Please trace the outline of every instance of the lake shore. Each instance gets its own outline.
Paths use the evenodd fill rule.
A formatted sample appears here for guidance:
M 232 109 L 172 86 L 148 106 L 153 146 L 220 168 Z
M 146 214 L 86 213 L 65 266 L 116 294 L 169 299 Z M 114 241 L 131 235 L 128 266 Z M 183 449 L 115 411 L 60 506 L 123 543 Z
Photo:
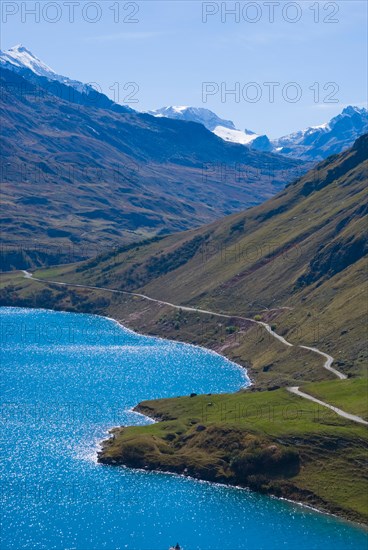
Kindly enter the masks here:
M 265 489 L 254 484 L 252 489 L 297 502 L 302 502 L 322 511 L 331 513 L 347 519 L 363 523 L 368 522 L 365 516 L 353 510 L 346 510 L 338 504 L 334 504 L 332 499 L 320 495 L 319 489 L 321 482 L 320 476 L 316 474 L 315 479 L 317 486 L 312 491 L 308 490 L 304 495 L 304 488 L 282 487 L 275 490 L 269 487 Z M 136 314 L 137 304 L 126 313 L 126 320 L 122 318 L 122 310 L 116 310 L 112 307 L 105 312 L 91 313 L 102 317 L 106 317 L 124 327 L 135 331 L 140 334 L 146 334 L 150 336 L 157 336 L 166 340 L 180 341 L 186 343 L 193 344 L 191 333 L 187 334 L 180 331 L 167 331 L 167 325 L 162 326 L 156 321 L 147 323 L 149 317 Z M 234 353 L 234 335 L 230 334 L 228 338 L 231 345 L 221 344 L 215 344 L 204 339 L 194 346 L 205 348 L 213 352 L 219 353 L 247 370 L 249 363 L 243 360 L 238 361 Z M 274 391 L 258 391 L 262 389 L 253 385 L 247 393 L 261 396 L 266 400 Z M 173 470 L 168 469 L 164 464 L 151 464 L 149 462 L 142 467 L 171 471 L 177 471 L 177 467 Z M 323 493 L 325 492 L 326 485 L 331 484 L 334 488 L 338 485 L 336 476 L 331 483 L 327 479 L 322 479 Z M 195 477 L 212 481 L 211 476 L 201 473 L 200 469 L 194 471 Z M 254 371 L 251 367 L 250 374 L 254 383 Z M 92 304 L 95 292 L 91 292 L 90 300 Z M 185 466 L 178 470 L 186 475 Z M 226 479 L 222 482 L 238 485 Z M 341 504 L 344 499 L 340 496 L 338 500 Z M 319 458 L 320 452 L 318 448 L 316 452 Z M 270 386 L 273 390 L 279 387 Z M 347 487 L 347 481 L 342 486 Z M 255 428 L 250 427 L 250 432 Z M 30 281 L 34 286 L 34 281 Z
M 324 513 L 328 513 L 363 525 L 367 525 L 367 516 L 363 511 L 339 504 L 330 491 L 326 491 L 328 482 L 321 473 L 315 470 L 308 461 L 309 452 L 314 452 L 315 434 L 297 435 L 302 444 L 297 443 L 295 434 L 271 436 L 269 432 L 270 422 L 265 423 L 268 427 L 266 435 L 264 426 L 257 426 L 249 417 L 244 427 L 243 422 L 217 423 L 209 418 L 204 419 L 202 413 L 204 401 L 215 400 L 216 413 L 223 399 L 242 400 L 255 397 L 263 399 L 272 393 L 276 416 L 283 408 L 292 406 L 292 402 L 280 406 L 281 402 L 290 396 L 276 394 L 285 390 L 279 390 L 274 392 L 238 392 L 230 395 L 198 396 L 159 400 L 140 403 L 134 410 L 154 420 L 155 424 L 145 427 L 117 427 L 110 430 L 111 437 L 101 443 L 101 450 L 98 454 L 98 462 L 102 464 L 173 473 L 201 480 L 250 489 L 258 492 L 304 505 Z M 328 464 L 333 467 L 335 438 L 331 433 L 324 438 L 325 453 L 330 455 L 323 465 L 323 470 Z M 247 448 L 246 456 L 240 457 L 238 449 Z M 348 484 L 342 479 L 340 490 L 347 490 Z M 316 412 L 310 407 L 309 413 L 312 418 Z M 325 451 L 330 446 L 332 452 Z M 248 468 L 248 476 L 243 474 Z M 338 488 L 336 484 L 329 489 Z

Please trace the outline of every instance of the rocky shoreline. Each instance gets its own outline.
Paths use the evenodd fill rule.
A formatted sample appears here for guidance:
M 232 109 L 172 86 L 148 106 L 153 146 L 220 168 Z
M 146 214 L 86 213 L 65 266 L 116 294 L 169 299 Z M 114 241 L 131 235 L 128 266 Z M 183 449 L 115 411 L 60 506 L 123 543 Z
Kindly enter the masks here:
M 245 480 L 241 473 L 232 468 L 230 472 L 224 468 L 223 473 L 214 463 L 204 466 L 203 463 L 190 460 L 182 462 L 182 457 L 168 461 L 158 459 L 157 454 L 152 453 L 152 448 L 149 444 L 144 447 L 143 452 L 133 453 L 133 446 L 124 447 L 124 439 L 128 434 L 128 440 L 135 428 L 122 426 L 113 428 L 109 431 L 110 437 L 100 443 L 101 449 L 98 453 L 97 463 L 109 466 L 120 466 L 137 469 L 178 475 L 188 477 L 193 479 L 246 489 L 306 506 L 319 512 L 326 513 L 367 526 L 367 521 L 361 515 L 348 511 L 322 498 L 313 492 L 299 487 L 289 479 L 285 479 L 285 473 L 298 469 L 300 461 L 298 453 L 287 453 L 282 460 L 282 454 L 284 450 L 281 445 L 265 440 L 266 449 L 278 454 L 276 469 L 268 474 L 263 468 L 264 464 L 260 458 L 258 474 L 251 475 Z M 133 410 L 159 423 L 173 420 L 168 415 L 159 415 L 144 404 L 138 404 Z M 195 429 L 197 433 L 204 432 L 207 427 L 197 423 Z M 181 443 L 185 446 L 185 441 L 189 439 L 191 435 L 183 434 Z M 154 436 L 155 443 L 160 446 L 160 438 Z M 165 457 L 165 449 L 160 449 L 164 453 L 160 456 Z M 271 470 L 276 465 L 272 464 Z

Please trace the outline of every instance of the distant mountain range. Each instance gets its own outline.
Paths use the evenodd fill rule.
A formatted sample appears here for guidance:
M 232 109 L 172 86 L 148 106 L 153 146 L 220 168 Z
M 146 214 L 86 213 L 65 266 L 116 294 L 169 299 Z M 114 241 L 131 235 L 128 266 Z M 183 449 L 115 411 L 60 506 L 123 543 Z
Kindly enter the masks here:
M 196 122 L 202 124 L 208 129 L 224 140 L 230 142 L 237 143 L 250 146 L 256 150 L 265 151 L 272 151 L 272 146 L 266 135 L 259 135 L 249 130 L 242 131 L 237 129 L 232 121 L 223 119 L 219 117 L 209 109 L 183 106 L 176 107 L 172 106 L 148 112 L 154 116 L 173 118 L 179 120 Z
M 306 171 L 315 158 L 338 152 L 349 145 L 353 137 L 365 129 L 367 110 L 350 107 L 328 124 L 270 142 L 266 136 L 260 136 L 248 130 L 240 132 L 230 120 L 223 120 L 209 110 L 184 107 L 165 108 L 150 114 L 137 112 L 112 100 L 81 82 L 56 73 L 22 45 L 0 53 L 1 81 L 2 145 L 1 178 L 3 202 L 1 222 L 3 248 L 1 257 L 4 269 L 71 261 L 93 256 L 102 249 L 199 226 L 223 216 L 263 202 Z
M 19 46 L 1 55 L 1 82 L 2 147 L 1 174 L 3 204 L 1 222 L 4 269 L 71 261 L 90 256 L 108 248 L 165 233 L 170 233 L 194 227 L 261 202 L 274 194 L 306 170 L 304 163 L 277 155 L 255 151 L 235 143 L 227 143 L 199 124 L 139 113 L 113 102 L 103 94 L 97 94 L 91 102 L 90 90 L 85 91 L 78 83 L 57 75 L 23 47 Z M 49 85 L 57 79 L 57 86 Z
M 149 111 L 155 116 L 162 116 L 187 121 L 192 121 L 201 123 L 208 129 L 226 141 L 237 143 L 248 146 L 255 150 L 272 152 L 307 161 L 320 161 L 332 154 L 338 154 L 352 145 L 357 138 L 368 131 L 368 111 L 364 108 L 349 106 L 343 109 L 341 113 L 322 125 L 310 127 L 304 130 L 271 140 L 265 135 L 260 135 L 246 129 L 242 131 L 237 129 L 232 121 L 222 119 L 208 109 L 180 106 L 182 107 L 164 107 L 155 111 Z
M 310 127 L 302 131 L 282 137 L 276 140 L 272 141 L 273 146 L 272 151 L 280 153 L 287 156 L 307 160 L 321 160 L 333 154 L 337 154 L 352 146 L 355 140 L 368 131 L 368 113 L 367 109 L 358 107 L 348 106 L 338 115 L 333 118 L 327 123 L 318 126 Z
M 156 117 L 164 117 L 183 121 L 200 123 L 216 135 L 225 141 L 245 145 L 257 151 L 270 152 L 306 161 L 315 162 L 322 160 L 332 154 L 337 154 L 351 146 L 357 138 L 368 131 L 368 109 L 350 106 L 343 109 L 341 113 L 325 123 L 317 126 L 312 126 L 305 129 L 276 139 L 270 140 L 266 134 L 258 134 L 248 129 L 243 130 L 237 129 L 232 121 L 221 118 L 209 109 L 187 106 L 170 106 L 147 112 Z M 84 101 L 88 98 L 90 104 L 120 112 L 134 111 L 127 106 L 118 105 L 89 85 L 58 74 L 44 63 L 20 43 L 4 52 L 0 52 L 0 65 L 21 75 L 35 83 L 39 83 L 37 78 L 42 77 L 50 81 L 55 81 L 69 87 L 57 93 L 63 93 L 63 98 L 79 103 Z M 78 93 L 70 94 L 70 87 Z

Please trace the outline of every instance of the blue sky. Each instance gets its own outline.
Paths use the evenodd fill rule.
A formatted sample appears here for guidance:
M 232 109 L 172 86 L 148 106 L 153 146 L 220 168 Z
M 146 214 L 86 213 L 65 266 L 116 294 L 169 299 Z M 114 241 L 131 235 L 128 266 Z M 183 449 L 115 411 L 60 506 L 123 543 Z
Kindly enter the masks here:
M 133 2 L 109 0 L 93 2 L 74 0 L 74 21 L 71 17 L 72 7 L 63 0 L 59 2 L 39 1 L 39 23 L 28 10 L 37 9 L 36 2 L 2 1 L 2 50 L 20 42 L 57 72 L 85 82 L 95 82 L 111 97 L 118 88 L 120 100 L 130 95 L 139 102 L 130 105 L 140 111 L 170 105 L 189 105 L 209 108 L 222 117 L 233 120 L 239 129 L 246 128 L 275 137 L 312 125 L 318 125 L 328 120 L 349 104 L 363 106 L 367 95 L 367 2 L 353 0 L 330 2 L 305 0 L 297 2 L 244 2 L 160 1 L 150 0 Z M 274 87 L 274 102 L 269 100 Z M 209 91 L 205 103 L 204 90 Z

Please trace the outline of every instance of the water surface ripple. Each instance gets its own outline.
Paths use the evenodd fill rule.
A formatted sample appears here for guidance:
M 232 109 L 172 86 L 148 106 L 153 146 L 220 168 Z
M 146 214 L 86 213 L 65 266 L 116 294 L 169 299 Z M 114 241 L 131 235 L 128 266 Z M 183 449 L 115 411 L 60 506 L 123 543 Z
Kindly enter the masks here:
M 95 316 L 17 308 L 0 308 L 2 349 L 1 367 L 2 424 L 1 437 L 2 449 L 1 478 L 2 524 L 1 549 L 62 549 L 91 550 L 110 549 L 164 550 L 179 541 L 186 550 L 286 549 L 313 550 L 342 550 L 364 548 L 367 542 L 365 530 L 347 522 L 293 504 L 246 491 L 192 480 L 177 476 L 102 466 L 96 463 L 97 442 L 106 437 L 106 430 L 115 425 L 145 423 L 145 418 L 128 410 L 143 399 L 201 393 L 235 391 L 247 383 L 244 371 L 221 356 L 193 346 L 142 336 L 121 327 L 111 320 Z

